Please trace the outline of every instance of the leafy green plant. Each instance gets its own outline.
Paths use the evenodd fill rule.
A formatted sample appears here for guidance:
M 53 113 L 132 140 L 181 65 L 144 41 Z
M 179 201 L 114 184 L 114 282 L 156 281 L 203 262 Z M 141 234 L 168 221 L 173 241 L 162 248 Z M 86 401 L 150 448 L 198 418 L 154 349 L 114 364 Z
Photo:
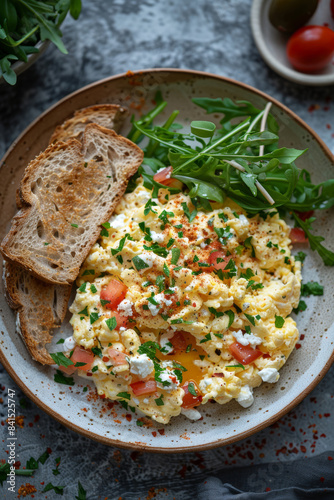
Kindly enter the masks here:
M 153 189 L 153 198 L 157 196 L 159 189 L 167 187 L 158 183 L 154 178 L 155 172 L 164 167 L 173 166 L 172 177 L 180 181 L 187 187 L 189 195 L 196 208 L 211 209 L 210 201 L 222 202 L 228 197 L 245 209 L 250 217 L 258 213 L 265 218 L 271 209 L 275 208 L 284 213 L 289 212 L 295 220 L 296 225 L 302 228 L 309 240 L 311 248 L 317 251 L 326 265 L 334 265 L 334 253 L 322 246 L 323 237 L 311 234 L 311 224 L 315 218 L 304 221 L 299 217 L 299 213 L 322 209 L 328 209 L 334 205 L 334 178 L 314 186 L 308 171 L 297 168 L 295 161 L 307 151 L 278 146 L 279 138 L 279 127 L 274 117 L 270 112 L 271 102 L 262 111 L 246 101 L 234 102 L 228 98 L 222 99 L 196 98 L 192 101 L 210 113 L 223 113 L 219 128 L 211 121 L 195 121 L 191 123 L 191 133 L 180 133 L 181 126 L 174 123 L 179 111 L 174 111 L 163 126 L 154 125 L 152 120 L 164 110 L 166 103 L 159 92 L 156 97 L 156 107 L 138 121 L 133 120 L 133 126 L 129 136 L 134 142 L 141 142 L 144 137 L 149 139 L 148 144 L 143 148 L 145 155 L 143 163 L 136 175 L 129 184 L 129 191 L 135 187 L 135 178 L 142 174 L 146 188 Z M 173 194 L 180 190 L 172 186 L 167 188 Z
M 15 61 L 19 61 L 27 62 L 29 54 L 38 52 L 36 45 L 39 41 L 49 40 L 56 45 L 62 53 L 67 54 L 67 51 L 61 38 L 62 34 L 60 28 L 61 24 L 69 12 L 74 19 L 78 19 L 81 11 L 81 0 L 48 0 L 47 2 L 36 0 L 0 0 L 0 77 L 2 76 L 8 84 L 15 85 L 17 78 L 12 66 Z

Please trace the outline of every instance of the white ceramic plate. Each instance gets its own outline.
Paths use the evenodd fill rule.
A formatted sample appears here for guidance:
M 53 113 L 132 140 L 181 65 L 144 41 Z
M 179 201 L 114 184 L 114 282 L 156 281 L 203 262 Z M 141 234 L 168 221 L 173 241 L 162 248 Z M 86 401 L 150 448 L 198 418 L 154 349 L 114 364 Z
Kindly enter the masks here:
M 251 26 L 254 40 L 261 55 L 267 64 L 278 74 L 291 81 L 305 85 L 315 86 L 334 85 L 334 65 L 330 64 L 320 72 L 316 74 L 308 74 L 299 72 L 294 69 L 289 62 L 286 55 L 286 45 L 290 35 L 283 34 L 273 27 L 269 21 L 269 11 L 271 0 L 253 0 L 251 15 Z M 319 5 L 314 15 L 307 24 L 322 25 L 327 24 L 330 28 L 334 29 L 334 22 L 331 16 L 329 0 L 319 0 Z
M 301 348 L 294 351 L 282 371 L 278 384 L 264 384 L 254 391 L 255 401 L 252 407 L 244 409 L 234 401 L 223 406 L 210 403 L 200 408 L 204 419 L 193 423 L 183 416 L 175 418 L 165 427 L 154 422 L 151 427 L 137 427 L 135 416 L 128 422 L 124 409 L 115 404 L 110 408 L 105 400 L 96 399 L 89 391 L 84 393 L 85 380 L 78 378 L 76 384 L 72 389 L 54 382 L 54 370 L 50 367 L 43 367 L 31 359 L 19 336 L 15 332 L 15 317 L 2 295 L 0 299 L 1 362 L 21 389 L 44 410 L 69 428 L 106 444 L 164 452 L 171 452 L 204 449 L 229 443 L 245 437 L 271 424 L 302 400 L 322 378 L 333 361 L 333 325 L 334 311 L 332 303 L 333 273 L 331 269 L 324 267 L 320 258 L 309 250 L 304 269 L 304 280 L 316 280 L 325 285 L 325 296 L 307 299 L 308 309 L 297 317 L 300 333 L 306 337 L 300 342 Z M 160 89 L 169 104 L 159 119 L 162 123 L 173 109 L 180 109 L 179 121 L 186 125 L 193 119 L 203 119 L 205 112 L 191 102 L 191 97 L 229 97 L 233 99 L 248 100 L 261 109 L 269 98 L 273 103 L 272 111 L 281 126 L 281 145 L 303 149 L 308 146 L 309 152 L 298 163 L 312 173 L 315 183 L 334 176 L 333 157 L 321 139 L 301 120 L 285 107 L 268 96 L 246 85 L 217 76 L 198 72 L 166 69 L 158 69 L 117 76 L 95 83 L 72 94 L 55 105 L 33 122 L 14 143 L 5 156 L 1 167 L 0 208 L 3 218 L 0 224 L 0 239 L 8 231 L 11 217 L 16 213 L 15 192 L 27 162 L 46 146 L 53 129 L 75 110 L 88 105 L 108 102 L 126 105 L 134 110 L 140 108 L 144 113 L 151 108 L 156 89 Z M 333 248 L 334 237 L 329 215 L 322 213 L 317 221 L 318 231 L 326 237 L 326 244 Z M 70 334 L 68 324 L 64 324 L 56 335 Z M 210 117 L 218 122 L 220 116 Z M 129 123 L 124 127 L 123 134 L 129 127 Z

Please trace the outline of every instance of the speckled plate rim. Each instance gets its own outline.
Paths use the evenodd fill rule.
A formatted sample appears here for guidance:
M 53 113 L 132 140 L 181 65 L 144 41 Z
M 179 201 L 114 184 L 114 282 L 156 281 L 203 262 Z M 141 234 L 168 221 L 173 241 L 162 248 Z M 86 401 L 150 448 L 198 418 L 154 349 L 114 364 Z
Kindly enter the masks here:
M 334 71 L 332 74 L 318 75 L 313 75 L 299 72 L 286 66 L 276 59 L 267 47 L 263 34 L 261 18 L 264 5 L 268 0 L 253 0 L 251 11 L 251 27 L 254 40 L 257 47 L 262 57 L 269 67 L 281 76 L 291 81 L 302 85 L 317 86 L 334 85 Z
M 101 436 L 91 431 L 84 429 L 68 420 L 41 401 L 25 384 L 17 375 L 0 347 L 0 361 L 13 380 L 28 397 L 40 408 L 53 418 L 71 430 L 103 444 L 128 449 L 140 449 L 144 451 L 164 453 L 181 453 L 205 450 L 227 445 L 248 437 L 257 432 L 271 425 L 300 403 L 316 386 L 322 379 L 334 362 L 334 350 L 321 370 L 315 376 L 311 383 L 294 399 L 275 414 L 249 429 L 231 437 L 200 445 L 176 447 L 171 449 L 146 445 L 142 443 L 135 444 Z M 288 108 L 267 94 L 239 81 L 210 73 L 192 70 L 169 68 L 155 68 L 133 71 L 131 75 L 141 77 L 156 73 L 169 73 L 213 79 L 231 84 L 256 94 L 264 99 L 269 100 L 307 131 L 317 142 L 330 161 L 334 164 L 334 157 L 328 147 L 309 125 Z M 27 133 L 41 120 L 68 101 L 78 95 L 108 82 L 128 78 L 129 73 L 122 73 L 90 84 L 68 95 L 53 105 L 35 119 L 18 137 L 11 145 L 0 162 L 0 168 L 14 148 L 22 141 Z

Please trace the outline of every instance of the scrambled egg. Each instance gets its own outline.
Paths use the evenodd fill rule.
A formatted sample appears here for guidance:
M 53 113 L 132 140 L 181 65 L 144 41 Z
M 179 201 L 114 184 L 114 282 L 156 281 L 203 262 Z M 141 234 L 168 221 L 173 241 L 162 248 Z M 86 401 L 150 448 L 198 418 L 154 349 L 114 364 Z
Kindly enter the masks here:
M 124 196 L 109 223 L 104 225 L 99 241 L 92 248 L 81 271 L 75 300 L 71 307 L 75 343 L 95 353 L 94 363 L 88 374 L 79 369 L 79 373 L 93 378 L 99 394 L 113 400 L 119 400 L 125 408 L 137 409 L 160 423 L 168 423 L 171 417 L 182 413 L 195 420 L 201 418 L 198 408 L 209 400 L 224 404 L 235 398 L 245 409 L 253 403 L 253 389 L 263 382 L 276 382 L 279 377 L 278 371 L 285 363 L 296 343 L 299 334 L 294 320 L 288 316 L 299 303 L 301 279 L 301 266 L 290 253 L 289 228 L 275 211 L 249 218 L 239 206 L 228 199 L 224 205 L 212 202 L 212 212 L 197 211 L 186 194 L 168 195 L 168 191 L 160 190 L 158 199 L 151 199 L 152 194 L 139 179 L 135 191 Z M 100 298 L 101 291 L 114 279 L 120 280 L 127 288 L 126 295 L 114 310 L 126 320 L 122 327 L 109 323 L 113 313 Z M 153 392 L 136 395 L 130 384 L 151 381 Z M 109 347 L 124 354 L 126 361 L 119 367 L 108 355 Z M 256 360 L 241 364 L 233 346 L 241 350 L 241 355 L 256 353 Z M 216 267 L 209 256 L 214 252 L 224 252 L 225 260 L 216 259 Z M 227 269 L 217 270 L 219 262 L 227 263 Z M 180 339 L 185 347 L 176 346 L 175 339 Z

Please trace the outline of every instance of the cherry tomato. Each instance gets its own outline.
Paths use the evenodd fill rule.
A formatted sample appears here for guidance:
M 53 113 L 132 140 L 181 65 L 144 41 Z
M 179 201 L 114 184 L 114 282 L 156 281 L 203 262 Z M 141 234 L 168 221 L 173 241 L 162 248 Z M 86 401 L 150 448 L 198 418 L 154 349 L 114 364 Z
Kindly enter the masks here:
M 127 364 L 126 354 L 122 352 L 117 350 L 110 347 L 109 349 L 108 347 L 108 355 L 113 364 L 113 366 L 119 366 Z
M 154 393 L 157 389 L 156 382 L 153 380 L 149 380 L 147 381 L 140 381 L 130 384 L 130 386 L 135 396 Z
M 74 364 L 67 367 L 62 366 L 58 367 L 64 372 L 68 374 L 73 374 L 76 369 L 75 364 L 78 363 L 85 363 L 85 365 L 78 367 L 81 370 L 86 371 L 90 370 L 94 360 L 94 354 L 90 351 L 88 351 L 82 347 L 76 346 L 70 359 Z
M 186 339 L 181 331 L 177 331 L 174 335 L 169 341 L 170 341 L 174 349 L 175 354 L 176 353 L 186 351 L 187 346 L 188 344 Z
M 120 280 L 112 279 L 106 286 L 101 289 L 100 299 L 109 302 L 105 306 L 106 308 L 111 309 L 115 308 L 120 302 L 124 299 L 128 289 Z
M 180 189 L 182 188 L 182 182 L 176 179 L 171 178 L 172 173 L 173 171 L 173 167 L 169 166 L 154 175 L 153 178 L 155 181 L 166 186 L 175 188 Z
M 190 409 L 195 407 L 199 405 L 202 401 L 202 397 L 198 388 L 195 382 L 194 381 L 190 381 L 183 385 L 182 388 L 185 392 L 183 399 L 182 408 L 186 409 Z M 192 388 L 193 388 L 197 395 L 196 396 L 192 394 L 189 391 L 189 384 L 192 384 Z
M 312 209 L 311 211 L 301 212 L 296 212 L 299 218 L 304 221 L 309 218 L 313 216 L 314 212 Z
M 334 0 L 331 0 L 331 5 L 330 3 L 332 16 L 333 20 L 334 18 Z
M 231 353 L 238 362 L 243 364 L 243 365 L 252 363 L 254 361 L 263 354 L 262 353 L 261 351 L 257 349 L 253 349 L 252 347 L 248 346 L 244 346 L 241 344 L 237 342 L 235 342 L 229 346 L 229 349 Z
M 290 235 L 289 235 L 292 244 L 301 243 L 306 243 L 308 240 L 303 229 L 296 227 L 298 228 L 292 228 L 290 231 Z
M 209 258 L 209 262 L 216 270 L 220 269 L 224 271 L 226 266 L 232 257 L 230 256 L 227 257 L 225 253 L 222 251 L 215 251 L 210 254 Z
M 318 72 L 331 62 L 334 54 L 334 31 L 327 27 L 311 25 L 301 28 L 292 35 L 287 44 L 287 56 L 290 62 L 295 69 L 301 72 L 310 73 Z

